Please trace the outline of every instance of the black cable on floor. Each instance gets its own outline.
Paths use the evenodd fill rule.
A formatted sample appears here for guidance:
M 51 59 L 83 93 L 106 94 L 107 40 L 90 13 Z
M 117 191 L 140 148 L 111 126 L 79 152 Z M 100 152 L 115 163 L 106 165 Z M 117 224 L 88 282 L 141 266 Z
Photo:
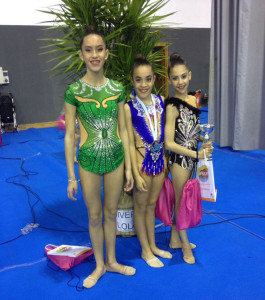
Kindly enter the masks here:
M 66 232 L 71 232 L 75 233 L 80 232 L 88 232 L 88 228 L 87 228 L 76 223 L 71 219 L 55 212 L 49 209 L 44 203 L 41 199 L 39 195 L 33 191 L 32 191 L 30 187 L 26 185 L 21 183 L 22 179 L 26 177 L 29 181 L 29 175 L 37 175 L 39 172 L 34 172 L 28 171 L 24 168 L 25 158 L 14 158 L 0 157 L 0 159 L 13 160 L 17 160 L 21 161 L 20 169 L 24 174 L 20 174 L 7 178 L 6 181 L 7 183 L 16 185 L 21 187 L 25 189 L 27 196 L 27 201 L 30 208 L 31 214 L 33 219 L 33 223 L 27 225 L 24 229 L 29 226 L 28 231 L 24 230 L 25 233 L 18 236 L 10 240 L 0 243 L 0 246 L 14 241 L 28 233 L 28 232 L 37 227 L 48 230 Z M 36 215 L 34 209 L 35 205 L 39 203 L 40 202 L 45 209 L 49 212 L 59 217 L 67 220 L 72 223 L 72 224 L 86 230 L 69 230 L 53 228 L 46 227 L 41 225 L 37 224 L 37 220 Z M 79 284 L 81 280 L 80 276 L 75 273 L 71 270 L 68 270 L 69 275 L 70 273 L 71 279 L 66 284 L 70 287 L 74 287 L 78 292 L 82 292 L 84 289 L 83 285 L 80 288 Z M 50 261 L 48 260 L 47 266 L 54 271 L 59 271 L 61 268 L 55 269 L 49 264 Z M 37 199 L 33 205 L 30 201 L 30 194 Z M 79 279 L 76 285 L 72 285 L 71 282 L 75 278 Z M 92 262 L 92 258 L 88 261 Z
M 227 215 L 231 215 L 233 213 L 222 213 L 208 212 L 207 210 L 203 209 L 203 212 L 206 214 L 210 214 L 213 216 L 215 216 L 221 219 L 223 219 L 223 221 L 217 223 L 220 223 L 227 222 L 243 231 L 247 232 L 247 233 L 252 235 L 260 239 L 265 241 L 265 239 L 264 237 L 259 235 L 254 232 L 251 231 L 246 228 L 243 227 L 238 224 L 231 222 L 233 220 L 243 218 L 252 218 L 250 217 L 256 218 L 254 217 L 261 218 L 265 218 L 265 216 L 264 215 L 256 214 L 237 213 L 234 214 L 238 215 L 242 215 L 245 217 L 241 217 L 230 219 L 226 219 L 218 215 L 223 215 L 223 214 Z
M 68 232 L 78 233 L 83 232 L 88 232 L 88 230 L 82 230 L 84 231 L 78 230 L 80 231 L 74 230 L 69 230 L 61 229 L 51 228 L 40 225 L 38 227 L 43 229 L 55 231 Z
M 259 216 L 261 217 L 255 216 L 241 216 L 243 217 L 238 217 L 222 220 L 223 221 L 209 223 L 198 225 L 192 228 L 205 227 L 203 226 L 215 225 L 229 222 L 230 221 L 241 219 L 252 218 L 265 218 L 265 216 Z
M 76 291 L 80 292 L 84 291 L 84 287 L 82 285 L 80 288 L 79 284 L 81 280 L 80 276 L 75 273 L 71 270 L 70 269 L 66 272 L 68 272 L 69 275 L 70 273 L 71 278 L 67 283 L 67 284 L 69 287 L 73 287 L 77 290 Z M 74 280 L 75 276 L 78 280 L 78 282 L 74 285 L 70 284 L 71 281 Z
M 221 224 L 226 223 L 228 223 L 234 220 L 252 218 L 259 218 L 264 219 L 265 217 L 265 215 L 249 213 L 239 213 L 219 212 L 208 212 L 205 210 L 204 209 L 203 214 L 210 215 L 216 214 L 221 215 L 240 215 L 240 217 L 236 217 L 222 220 L 222 221 L 207 223 L 198 225 L 188 229 L 196 229 L 196 228 L 208 226 Z M 167 249 L 165 250 L 171 251 L 169 252 L 174 253 L 177 251 L 168 247 L 169 239 L 167 234 L 166 225 L 165 227 L 165 232 L 164 230 L 165 238 L 165 243 L 161 242 L 158 242 L 157 245 L 161 244 L 162 245 L 167 245 Z M 248 233 L 260 239 L 265 241 L 265 238 L 246 229 L 236 224 L 233 224 Z
M 27 171 L 24 167 L 24 164 L 26 160 L 23 158 L 0 157 L 0 159 L 5 160 L 16 160 L 21 161 L 20 169 L 24 173 L 9 177 L 6 180 L 7 183 L 16 185 L 25 189 L 27 196 L 27 201 L 30 208 L 31 213 L 33 220 L 32 224 L 37 224 L 37 220 L 36 215 L 34 209 L 35 206 L 40 202 L 45 209 L 49 212 L 55 215 L 68 221 L 74 225 L 83 229 L 78 231 L 53 228 L 49 228 L 44 226 L 38 225 L 33 227 L 30 229 L 38 227 L 49 230 L 67 232 L 88 232 L 88 228 L 85 227 L 76 223 L 71 219 L 67 217 L 57 213 L 49 209 L 44 203 L 41 199 L 39 195 L 33 191 L 32 191 L 30 187 L 22 183 L 21 182 L 23 178 L 25 178 L 29 180 L 29 176 L 38 174 L 38 172 Z M 0 242 L 0 246 L 11 242 L 16 240 L 21 237 L 25 235 L 26 234 L 24 234 L 19 235 L 19 236 L 1 243 Z M 32 204 L 30 200 L 30 195 L 31 195 L 37 200 Z
M 0 243 L 0 246 L 14 241 L 23 236 L 25 235 L 22 234 L 10 240 Z

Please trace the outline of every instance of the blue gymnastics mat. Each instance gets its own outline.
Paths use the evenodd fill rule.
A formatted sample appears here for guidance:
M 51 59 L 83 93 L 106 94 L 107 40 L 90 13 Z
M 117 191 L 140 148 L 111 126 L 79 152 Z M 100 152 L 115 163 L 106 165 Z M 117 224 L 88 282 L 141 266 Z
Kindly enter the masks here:
M 30 300 L 35 299 L 142 299 L 256 299 L 265 299 L 265 229 L 264 222 L 265 200 L 264 191 L 265 151 L 234 151 L 216 146 L 213 156 L 216 186 L 218 190 L 217 203 L 203 202 L 204 215 L 201 224 L 195 228 L 189 230 L 189 240 L 198 246 L 194 251 L 196 262 L 193 266 L 184 263 L 180 249 L 170 250 L 174 257 L 170 260 L 162 259 L 166 267 L 159 269 L 150 268 L 140 257 L 140 246 L 136 237 L 126 238 L 117 237 L 117 258 L 120 263 L 131 265 L 137 269 L 136 275 L 131 277 L 108 273 L 101 278 L 96 286 L 89 290 L 80 290 L 83 281 L 95 268 L 93 257 L 73 268 L 71 272 L 59 270 L 47 258 L 44 253 L 45 244 L 91 245 L 87 227 L 88 221 L 87 212 L 80 190 L 75 202 L 69 200 L 66 193 L 67 181 L 67 173 L 64 155 L 64 133 L 54 128 L 32 129 L 15 133 L 3 133 L 3 145 L 0 149 L 0 207 L 0 299 Z M 156 230 L 157 245 L 164 249 L 168 249 L 170 233 L 169 228 L 162 226 Z M 39 227 L 25 235 L 21 235 L 21 230 L 29 223 L 39 223 Z

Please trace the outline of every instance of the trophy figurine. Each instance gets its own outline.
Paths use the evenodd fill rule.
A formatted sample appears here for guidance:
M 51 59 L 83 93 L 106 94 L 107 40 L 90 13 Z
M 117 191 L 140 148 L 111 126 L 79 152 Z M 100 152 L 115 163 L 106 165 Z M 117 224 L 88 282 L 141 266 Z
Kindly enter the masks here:
M 200 125 L 201 131 L 204 132 L 204 139 L 206 143 L 210 140 L 209 135 L 213 130 L 214 129 L 214 125 L 210 124 L 202 124 L 204 125 Z

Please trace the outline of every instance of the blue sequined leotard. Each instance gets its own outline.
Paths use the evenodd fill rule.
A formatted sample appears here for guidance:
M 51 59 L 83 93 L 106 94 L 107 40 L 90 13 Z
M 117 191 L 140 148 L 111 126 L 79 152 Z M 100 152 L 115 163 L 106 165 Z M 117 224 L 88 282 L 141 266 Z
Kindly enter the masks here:
M 164 171 L 164 110 L 165 110 L 163 101 L 160 96 L 152 95 L 155 105 L 147 106 L 148 111 L 153 120 L 155 119 L 151 116 L 155 113 L 157 117 L 158 127 L 158 138 L 155 142 L 144 110 L 139 102 L 136 97 L 131 102 L 127 102 L 130 108 L 133 128 L 135 132 L 140 138 L 136 139 L 141 141 L 141 145 L 136 145 L 136 149 L 143 148 L 145 153 L 143 159 L 141 170 L 145 174 L 154 176 L 159 174 Z

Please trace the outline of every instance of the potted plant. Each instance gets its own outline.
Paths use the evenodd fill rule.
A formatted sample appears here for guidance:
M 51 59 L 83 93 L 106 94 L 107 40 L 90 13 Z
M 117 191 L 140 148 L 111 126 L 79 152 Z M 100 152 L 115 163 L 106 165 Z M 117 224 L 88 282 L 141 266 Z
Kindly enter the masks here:
M 79 42 L 85 30 L 89 25 L 93 24 L 104 34 L 110 54 L 105 72 L 105 76 L 119 81 L 124 85 L 127 95 L 131 93 L 130 73 L 135 55 L 138 53 L 145 55 L 154 65 L 155 73 L 161 76 L 166 76 L 166 69 L 161 67 L 160 61 L 163 59 L 162 54 L 163 48 L 154 51 L 156 45 L 161 39 L 163 26 L 157 22 L 174 13 L 159 16 L 157 13 L 169 0 L 77 0 L 62 0 L 62 4 L 48 8 L 41 11 L 53 17 L 54 26 L 47 28 L 48 34 L 52 35 L 51 31 L 59 32 L 60 37 L 49 37 L 42 40 L 49 44 L 43 46 L 44 50 L 43 54 L 52 54 L 53 57 L 48 62 L 55 64 L 50 70 L 55 72 L 56 75 L 64 74 L 73 81 L 81 77 L 85 70 L 85 65 L 80 59 L 78 53 L 80 49 Z M 163 87 L 159 87 L 161 92 L 163 92 Z

